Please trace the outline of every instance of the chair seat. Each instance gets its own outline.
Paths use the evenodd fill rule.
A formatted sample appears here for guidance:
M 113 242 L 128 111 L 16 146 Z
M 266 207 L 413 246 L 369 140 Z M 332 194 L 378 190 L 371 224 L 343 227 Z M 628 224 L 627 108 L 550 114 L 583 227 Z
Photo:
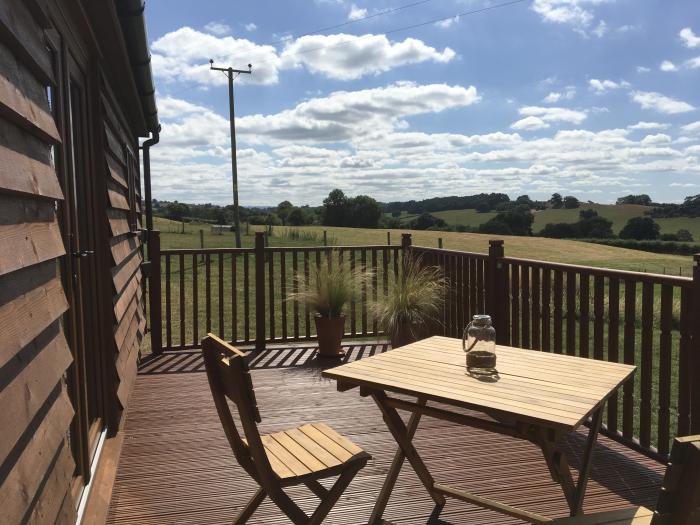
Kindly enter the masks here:
M 282 480 L 298 479 L 302 477 L 321 478 L 334 475 L 344 469 L 348 465 L 355 462 L 368 460 L 372 457 L 355 444 L 324 423 L 311 423 L 296 428 L 260 436 L 273 472 Z
M 550 523 L 557 525 L 647 525 L 651 524 L 654 512 L 644 507 L 636 507 L 622 510 L 611 511 L 554 520 Z

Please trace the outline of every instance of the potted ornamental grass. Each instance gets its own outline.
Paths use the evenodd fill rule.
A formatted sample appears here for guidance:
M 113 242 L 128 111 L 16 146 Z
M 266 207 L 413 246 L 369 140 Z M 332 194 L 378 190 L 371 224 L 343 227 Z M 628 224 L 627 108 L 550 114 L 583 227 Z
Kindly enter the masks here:
M 350 270 L 341 264 L 332 265 L 326 261 L 314 269 L 308 284 L 303 276 L 297 276 L 296 281 L 298 292 L 290 294 L 287 299 L 294 300 L 304 303 L 314 314 L 319 351 L 319 356 L 335 358 L 344 356 L 344 352 L 341 348 L 345 325 L 345 307 L 357 289 L 369 280 L 371 273 L 361 270 Z
M 377 301 L 372 306 L 372 312 L 379 325 L 389 337 L 393 349 L 421 339 L 429 335 L 430 328 L 440 323 L 440 315 L 444 301 L 444 294 L 447 281 L 438 267 L 423 265 L 421 259 L 412 257 L 405 260 L 402 274 L 398 277 L 389 289 L 388 294 Z

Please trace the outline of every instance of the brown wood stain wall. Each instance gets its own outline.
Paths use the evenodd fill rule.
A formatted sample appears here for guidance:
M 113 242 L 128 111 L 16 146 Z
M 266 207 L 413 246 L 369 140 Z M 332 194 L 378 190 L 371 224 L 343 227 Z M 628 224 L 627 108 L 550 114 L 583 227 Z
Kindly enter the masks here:
M 76 450 L 76 424 L 81 416 L 80 390 L 86 390 L 80 355 L 74 342 L 76 331 L 70 320 L 76 294 L 71 279 L 76 264 L 71 256 L 67 208 L 70 201 L 66 186 L 68 127 L 66 57 L 70 55 L 86 74 L 86 138 L 84 155 L 91 187 L 87 194 L 93 214 L 94 281 L 89 282 L 96 300 L 82 319 L 95 344 L 82 346 L 99 357 L 98 391 L 100 426 L 114 432 L 119 428 L 136 375 L 136 365 L 145 327 L 144 303 L 141 289 L 140 190 L 138 136 L 144 134 L 144 124 L 134 117 L 134 107 L 141 108 L 133 80 L 122 73 L 129 70 L 125 47 L 95 24 L 106 24 L 117 36 L 121 36 L 113 2 L 94 4 L 73 0 L 1 0 L 0 5 L 0 510 L 2 523 L 75 523 L 77 496 L 89 478 L 90 464 Z M 93 35 L 102 33 L 99 44 Z

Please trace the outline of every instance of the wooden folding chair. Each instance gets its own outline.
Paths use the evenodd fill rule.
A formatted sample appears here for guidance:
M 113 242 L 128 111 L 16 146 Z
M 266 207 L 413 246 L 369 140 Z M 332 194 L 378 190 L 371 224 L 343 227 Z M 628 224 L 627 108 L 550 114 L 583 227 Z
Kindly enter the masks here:
M 555 520 L 551 523 L 559 525 L 700 525 L 700 435 L 675 439 L 655 510 L 639 507 L 609 512 L 605 512 Z
M 357 473 L 364 467 L 371 456 L 356 445 L 323 423 L 312 423 L 288 430 L 265 435 L 259 433 L 257 425 L 261 421 L 247 364 L 243 353 L 211 334 L 203 339 L 203 354 L 210 387 L 220 420 L 237 461 L 261 487 L 235 518 L 234 524 L 244 524 L 267 496 L 296 524 L 320 524 Z M 284 492 L 283 487 L 305 484 L 322 501 L 310 517 Z M 235 404 L 245 437 L 241 438 L 231 413 L 227 399 Z M 336 475 L 340 476 L 330 489 L 326 489 L 318 480 Z

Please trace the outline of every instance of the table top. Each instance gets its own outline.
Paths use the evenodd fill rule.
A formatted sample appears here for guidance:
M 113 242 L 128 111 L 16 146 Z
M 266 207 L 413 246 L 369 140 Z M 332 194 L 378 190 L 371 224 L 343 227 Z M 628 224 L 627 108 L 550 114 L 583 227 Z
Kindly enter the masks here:
M 634 373 L 636 366 L 525 349 L 500 346 L 496 347 L 498 380 L 490 382 L 471 376 L 466 372 L 465 356 L 460 339 L 436 336 L 406 346 L 324 371 L 322 376 L 337 380 L 339 384 L 347 387 L 360 386 L 404 394 L 483 412 L 497 417 L 506 416 L 517 421 L 536 423 L 550 428 L 572 430 L 581 424 Z

